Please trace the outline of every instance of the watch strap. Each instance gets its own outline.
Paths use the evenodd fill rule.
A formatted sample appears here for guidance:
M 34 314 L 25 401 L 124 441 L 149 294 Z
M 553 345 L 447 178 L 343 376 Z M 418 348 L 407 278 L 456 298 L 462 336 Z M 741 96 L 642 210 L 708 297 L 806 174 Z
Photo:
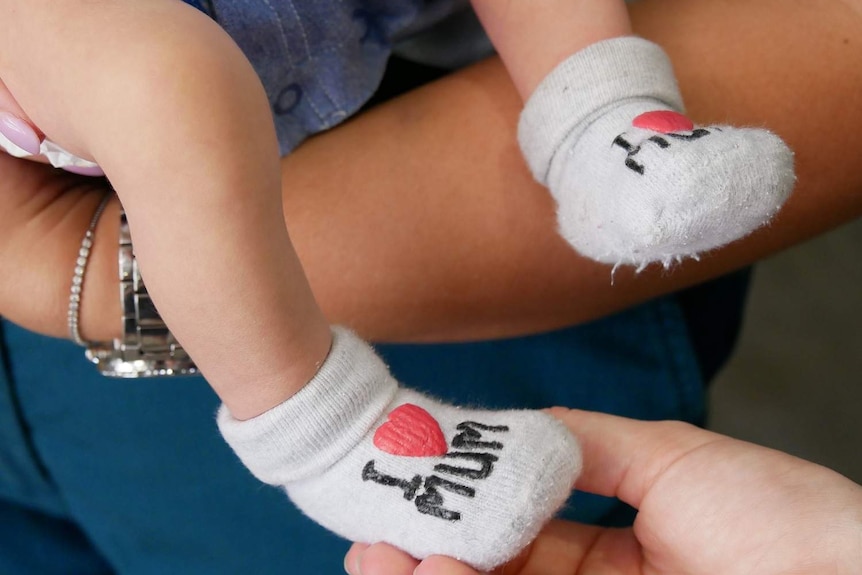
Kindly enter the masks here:
M 121 207 L 118 254 L 120 293 L 122 309 L 122 337 L 107 343 L 95 343 L 87 348 L 86 355 L 105 376 L 127 378 L 190 375 L 198 373 L 197 367 L 164 323 L 148 293 L 136 259 L 125 212 Z

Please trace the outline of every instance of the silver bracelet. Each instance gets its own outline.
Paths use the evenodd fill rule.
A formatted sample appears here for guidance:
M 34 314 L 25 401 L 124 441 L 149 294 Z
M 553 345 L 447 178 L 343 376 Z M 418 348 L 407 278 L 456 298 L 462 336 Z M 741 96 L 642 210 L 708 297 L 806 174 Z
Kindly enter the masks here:
M 80 246 L 72 280 L 72 284 L 69 298 L 68 315 L 68 328 L 71 339 L 77 344 L 83 347 L 88 347 L 92 344 L 82 338 L 80 332 L 80 307 L 85 275 L 88 265 L 90 252 L 92 248 L 95 229 L 101 216 L 110 200 L 114 194 L 107 192 L 98 205 L 91 219 Z

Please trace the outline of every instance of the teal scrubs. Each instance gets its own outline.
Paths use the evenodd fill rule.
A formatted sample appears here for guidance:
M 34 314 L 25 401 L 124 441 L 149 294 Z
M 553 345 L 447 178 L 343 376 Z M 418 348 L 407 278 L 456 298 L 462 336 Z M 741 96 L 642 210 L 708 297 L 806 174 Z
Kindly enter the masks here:
M 17 575 L 64 573 L 185 574 L 287 573 L 297 575 L 339 573 L 347 545 L 301 515 L 279 490 L 259 483 L 245 470 L 220 437 L 213 418 L 219 401 L 201 377 L 145 380 L 113 380 L 100 377 L 73 343 L 39 336 L 4 321 L 0 379 L 0 574 Z M 451 401 L 496 407 L 565 405 L 647 419 L 679 419 L 697 423 L 703 422 L 704 384 L 681 305 L 671 296 L 584 326 L 529 337 L 466 344 L 377 346 L 400 381 Z M 588 522 L 617 524 L 631 519 L 625 508 L 612 500 L 576 493 L 563 515 Z

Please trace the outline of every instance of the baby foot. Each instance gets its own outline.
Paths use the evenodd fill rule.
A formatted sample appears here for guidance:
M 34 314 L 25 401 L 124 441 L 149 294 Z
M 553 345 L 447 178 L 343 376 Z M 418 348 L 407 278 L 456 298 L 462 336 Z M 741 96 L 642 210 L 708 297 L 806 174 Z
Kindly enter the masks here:
M 529 99 L 520 118 L 518 137 L 526 161 L 537 180 L 547 185 L 557 202 L 560 233 L 580 253 L 605 263 L 645 266 L 653 262 L 669 263 L 731 242 L 762 226 L 774 215 L 790 193 L 794 182 L 792 153 L 778 137 L 764 130 L 717 126 L 697 127 L 678 111 L 684 109 L 670 61 L 659 46 L 637 37 L 620 37 L 596 43 L 564 60 L 541 82 Z
M 316 377 L 294 397 L 259 417 L 242 422 L 233 419 L 224 407 L 218 415 L 221 432 L 250 470 L 265 482 L 283 486 L 296 505 L 315 521 L 351 541 L 388 542 L 420 559 L 437 553 L 454 557 L 486 571 L 514 557 L 525 546 L 566 499 L 580 468 L 580 451 L 574 439 L 560 422 L 543 412 L 469 410 L 447 405 L 410 390 L 400 388 L 371 349 L 348 331 L 337 329 L 332 351 Z
M 669 263 L 687 256 L 695 257 L 700 253 L 737 240 L 770 221 L 790 194 L 794 183 L 793 154 L 780 138 L 765 130 L 719 126 L 697 127 L 683 115 L 668 109 L 656 110 L 656 102 L 639 102 L 619 106 L 592 122 L 552 167 L 547 181 L 558 205 L 558 219 L 561 235 L 582 254 L 606 263 L 644 266 L 653 262 Z

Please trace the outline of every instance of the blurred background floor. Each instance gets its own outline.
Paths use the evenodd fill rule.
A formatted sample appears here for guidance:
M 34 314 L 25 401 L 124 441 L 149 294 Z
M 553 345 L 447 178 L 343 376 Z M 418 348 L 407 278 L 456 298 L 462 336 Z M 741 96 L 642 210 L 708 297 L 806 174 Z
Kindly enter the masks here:
M 711 391 L 710 428 L 729 435 L 786 451 L 831 467 L 862 484 L 862 254 L 862 220 L 767 260 L 755 268 L 742 334 L 733 357 L 714 382 Z

